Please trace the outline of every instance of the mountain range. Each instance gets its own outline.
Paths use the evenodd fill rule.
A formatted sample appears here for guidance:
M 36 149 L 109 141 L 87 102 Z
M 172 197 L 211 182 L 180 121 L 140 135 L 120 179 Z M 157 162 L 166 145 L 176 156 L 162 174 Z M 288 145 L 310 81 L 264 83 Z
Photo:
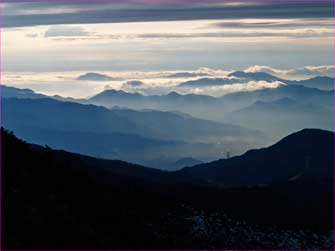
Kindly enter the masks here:
M 309 102 L 317 104 L 323 106 L 327 108 L 332 108 L 333 106 L 334 91 L 326 91 L 315 88 L 311 88 L 298 85 L 284 85 L 277 88 L 273 88 L 257 90 L 250 92 L 246 91 L 242 92 L 237 92 L 228 94 L 222 97 L 222 99 L 226 105 L 231 106 L 236 110 L 244 108 L 258 101 L 270 102 L 281 99 L 286 98 L 294 99 L 301 103 L 305 102 Z M 233 108 L 230 108 L 231 111 Z M 234 107 L 234 103 L 236 104 Z
M 244 81 L 244 80 L 233 77 L 232 78 L 226 77 L 223 77 L 219 78 L 202 78 L 194 80 L 187 81 L 180 84 L 177 86 L 182 88 L 185 87 L 190 87 L 192 88 L 197 87 L 216 86 L 229 85 L 239 83 L 243 83 Z
M 160 95 L 146 96 L 139 93 L 131 93 L 114 90 L 106 90 L 88 99 L 79 99 L 65 98 L 58 96 L 44 96 L 27 89 L 23 90 L 11 87 L 2 86 L 2 98 L 12 97 L 30 99 L 52 98 L 61 101 L 67 101 L 84 104 L 102 105 L 113 109 L 114 114 L 119 113 L 127 114 L 137 123 L 154 123 L 156 128 L 147 128 L 147 133 L 137 130 L 135 134 L 145 137 L 167 140 L 188 141 L 208 142 L 209 138 L 213 142 L 214 138 L 208 135 L 208 129 L 217 127 L 218 123 L 210 122 L 208 120 L 226 124 L 226 133 L 229 127 L 227 124 L 235 124 L 246 128 L 250 128 L 266 133 L 269 139 L 276 140 L 294 131 L 306 128 L 318 128 L 332 130 L 333 126 L 333 106 L 334 92 L 292 84 L 293 85 L 283 85 L 277 88 L 264 89 L 253 91 L 238 92 L 227 94 L 222 97 L 216 97 L 192 94 L 183 95 L 176 92 L 172 92 L 166 95 Z M 185 121 L 190 122 L 192 116 L 204 119 L 196 121 L 195 126 L 190 126 Z M 173 125 L 178 127 L 177 131 L 172 133 L 170 121 L 175 121 Z M 186 155 L 179 158 L 189 157 L 202 158 L 198 156 Z M 129 111 L 134 108 L 139 113 Z M 211 127 L 202 126 L 202 122 Z M 157 131 L 157 127 L 162 127 L 163 128 Z M 122 133 L 129 133 L 120 129 Z M 268 120 L 271 126 L 267 126 Z M 177 117 L 179 122 L 175 122 Z M 165 113 L 158 111 L 167 111 Z
M 142 111 L 137 111 L 126 109 L 110 109 L 93 105 L 85 105 L 77 103 L 60 101 L 48 98 L 32 99 L 2 98 L 2 124 L 7 128 L 14 131 L 18 136 L 38 144 L 47 144 L 55 148 L 96 156 L 121 159 L 143 164 L 153 163 L 152 160 L 169 158 L 169 162 L 173 163 L 182 158 L 192 157 L 203 160 L 213 159 L 222 154 L 222 149 L 228 148 L 236 154 L 242 153 L 254 145 L 261 145 L 266 141 L 266 137 L 260 132 L 233 125 L 220 123 L 196 118 L 176 112 L 164 112 L 148 110 Z
M 318 105 L 320 104 L 306 101 L 301 102 L 290 98 L 284 98 L 268 102 L 258 101 L 247 107 L 226 115 L 225 119 L 232 123 L 242 125 L 247 125 L 251 128 L 256 128 L 269 135 L 275 136 L 279 138 L 305 127 L 326 129 L 330 130 L 334 126 L 333 113 L 332 109 L 326 106 Z
M 182 88 L 185 87 L 197 87 L 216 86 L 229 85 L 237 83 L 246 83 L 250 81 L 260 81 L 273 82 L 277 81 L 289 85 L 301 85 L 307 87 L 313 88 L 317 88 L 323 90 L 334 90 L 334 78 L 327 77 L 323 76 L 314 77 L 309 79 L 299 80 L 289 80 L 276 77 L 264 72 L 250 72 L 236 71 L 227 75 L 227 77 L 213 78 L 204 77 L 194 80 L 187 81 L 180 84 L 177 86 Z
M 333 129 L 333 106 L 334 92 L 292 84 L 293 85 L 283 85 L 277 88 L 264 89 L 253 91 L 238 92 L 227 94 L 222 97 L 217 98 L 208 96 L 190 94 L 184 95 L 174 92 L 167 95 L 157 96 L 145 96 L 138 93 L 134 94 L 111 90 L 105 91 L 89 100 L 90 102 L 107 106 L 119 105 L 134 108 L 141 108 L 163 110 L 178 110 L 205 119 L 234 124 L 255 129 L 263 132 L 270 136 L 276 140 L 292 132 L 306 127 L 313 128 L 319 128 L 329 130 Z M 267 125 L 266 121 L 270 121 L 271 126 Z M 292 102 L 286 103 L 284 102 L 289 100 Z

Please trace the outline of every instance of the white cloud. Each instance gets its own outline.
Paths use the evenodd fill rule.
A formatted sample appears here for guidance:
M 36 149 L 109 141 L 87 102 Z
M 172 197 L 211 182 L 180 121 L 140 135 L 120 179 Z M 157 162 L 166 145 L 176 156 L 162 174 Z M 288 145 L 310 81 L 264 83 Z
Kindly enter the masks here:
M 221 86 L 187 87 L 181 88 L 176 87 L 181 83 L 191 80 L 195 80 L 202 77 L 186 78 L 166 78 L 165 76 L 180 72 L 199 73 L 204 73 L 208 74 L 213 78 L 225 78 L 231 71 L 207 68 L 200 68 L 196 70 L 162 71 L 99 71 L 100 73 L 117 78 L 124 79 L 124 81 L 109 81 L 105 82 L 87 81 L 75 81 L 76 77 L 86 73 L 86 71 L 47 72 L 3 72 L 3 84 L 14 86 L 21 88 L 29 88 L 48 95 L 59 94 L 63 96 L 70 96 L 80 98 L 90 96 L 102 91 L 110 88 L 132 92 L 139 92 L 146 95 L 155 95 L 166 94 L 172 91 L 176 91 L 184 93 L 193 93 L 216 96 L 221 96 L 227 93 L 242 91 L 250 91 L 267 88 L 276 88 L 284 83 L 278 82 L 253 81 L 246 83 L 239 83 Z M 319 75 L 333 76 L 334 66 L 330 65 L 314 66 L 308 66 L 283 70 L 274 68 L 267 66 L 260 66 L 256 65 L 247 68 L 245 71 L 252 72 L 258 72 L 260 71 L 269 73 L 285 79 L 291 79 L 308 78 Z
M 240 84 L 235 84 L 220 86 L 209 86 L 205 87 L 191 88 L 183 92 L 186 93 L 190 93 L 206 95 L 217 96 L 222 96 L 229 93 L 236 92 L 248 91 L 252 91 L 269 88 L 277 88 L 285 84 L 281 82 L 277 81 L 273 82 L 259 81 L 249 81 L 251 82 Z
M 291 74 L 293 73 L 297 75 L 318 75 L 334 77 L 334 66 L 332 65 L 326 65 L 324 66 L 307 66 L 302 68 L 298 68 L 291 70 Z
M 281 78 L 293 79 L 308 78 L 316 76 L 325 76 L 334 77 L 334 66 L 332 65 L 314 66 L 308 66 L 297 68 L 287 69 L 281 70 L 283 69 L 278 69 L 267 66 L 263 66 L 255 65 L 245 69 L 245 72 L 265 72 Z

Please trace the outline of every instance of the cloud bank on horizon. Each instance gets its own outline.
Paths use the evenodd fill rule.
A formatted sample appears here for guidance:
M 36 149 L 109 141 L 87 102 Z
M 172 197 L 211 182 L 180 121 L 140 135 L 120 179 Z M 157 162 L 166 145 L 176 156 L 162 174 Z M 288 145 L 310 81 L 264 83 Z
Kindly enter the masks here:
M 267 66 L 263 66 L 255 65 L 245 69 L 245 72 L 265 72 L 278 77 L 286 79 L 303 79 L 309 77 L 323 76 L 334 77 L 334 65 L 312 66 L 308 66 L 296 68 L 288 69 L 277 69 Z
M 85 80 L 80 80 L 79 76 L 87 76 L 92 74 L 92 72 L 78 71 L 52 72 L 4 72 L 2 78 L 4 84 L 20 88 L 29 88 L 41 93 L 48 95 L 61 95 L 65 97 L 85 98 L 96 94 L 106 89 L 111 89 L 122 90 L 128 92 L 138 92 L 147 95 L 157 95 L 166 94 L 172 91 L 176 91 L 185 94 L 189 93 L 216 96 L 221 96 L 231 92 L 246 91 L 250 91 L 268 88 L 276 88 L 286 83 L 278 81 L 254 81 L 240 82 L 238 78 L 232 77 L 228 75 L 236 70 L 242 70 L 245 72 L 264 72 L 285 80 L 296 80 L 307 79 L 319 76 L 334 77 L 334 65 L 312 66 L 307 66 L 298 68 L 282 69 L 278 69 L 267 66 L 252 65 L 244 69 L 212 69 L 203 67 L 196 70 L 158 71 L 99 71 L 93 73 L 99 75 L 103 80 L 85 78 Z M 210 79 L 236 79 L 236 83 L 233 81 L 229 84 L 222 86 L 218 85 L 211 86 L 177 87 L 181 84 L 191 80 L 198 80 L 203 78 Z

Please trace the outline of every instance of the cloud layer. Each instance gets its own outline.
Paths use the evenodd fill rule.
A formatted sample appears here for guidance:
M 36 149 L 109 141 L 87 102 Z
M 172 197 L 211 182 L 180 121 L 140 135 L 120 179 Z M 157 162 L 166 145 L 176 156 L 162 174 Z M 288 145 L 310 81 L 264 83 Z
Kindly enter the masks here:
M 268 89 L 277 88 L 285 84 L 281 82 L 277 81 L 272 82 L 260 81 L 249 81 L 249 82 L 241 84 L 235 84 L 219 86 L 210 86 L 198 88 L 190 88 L 186 90 L 184 90 L 184 93 L 190 93 L 206 95 L 215 96 L 217 97 L 222 96 L 226 94 L 236 92 L 253 91 L 263 89 Z
M 267 66 L 263 66 L 255 65 L 250 67 L 245 70 L 247 72 L 265 72 L 273 75 L 278 77 L 290 79 L 296 79 L 312 77 L 319 76 L 323 76 L 334 77 L 334 71 L 335 69 L 333 65 L 315 66 L 308 66 L 283 70 L 274 68 Z
M 84 98 L 95 94 L 105 89 L 112 89 L 123 90 L 129 92 L 138 92 L 147 95 L 157 95 L 166 94 L 172 91 L 176 91 L 184 94 L 189 93 L 217 96 L 221 96 L 228 93 L 240 91 L 250 91 L 267 88 L 276 88 L 284 84 L 279 81 L 268 82 L 262 81 L 251 81 L 240 83 L 237 81 L 225 85 L 203 86 L 193 86 L 177 87 L 182 83 L 192 80 L 196 80 L 209 77 L 197 76 L 191 77 L 187 74 L 207 73 L 212 78 L 225 78 L 232 70 L 201 68 L 202 69 L 187 71 L 183 70 L 177 71 L 117 71 L 95 72 L 112 77 L 119 80 L 102 81 L 78 81 L 77 76 L 86 74 L 86 72 L 50 72 L 46 73 L 30 72 L 4 72 L 3 77 L 3 84 L 14 86 L 21 88 L 30 88 L 39 92 L 50 95 L 59 94 L 63 96 L 71 96 L 79 98 Z M 333 74 L 334 66 L 327 65 L 323 66 L 309 66 L 284 70 L 273 68 L 269 66 L 256 66 L 247 67 L 245 71 L 252 72 L 266 72 L 282 78 L 292 79 L 309 78 L 321 75 L 326 75 L 328 76 Z M 166 76 L 176 75 L 176 78 L 167 78 Z

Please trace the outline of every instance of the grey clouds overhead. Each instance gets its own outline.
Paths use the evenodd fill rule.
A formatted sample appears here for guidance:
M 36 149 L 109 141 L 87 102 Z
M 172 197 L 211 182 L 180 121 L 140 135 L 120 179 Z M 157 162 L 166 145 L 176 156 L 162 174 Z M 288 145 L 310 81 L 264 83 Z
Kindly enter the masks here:
M 156 3 L 145 1 L 124 3 L 126 2 L 61 2 L 15 2 L 6 0 L 2 5 L 2 27 L 19 27 L 41 25 L 66 24 L 106 23 L 140 22 L 189 20 L 244 19 L 260 19 L 269 18 L 273 19 L 296 18 L 304 19 L 307 18 L 329 18 L 333 17 L 333 5 L 332 1 L 312 1 L 304 2 L 300 1 L 278 2 L 265 1 L 243 2 L 233 3 L 232 1 L 212 2 L 201 1 L 191 2 L 164 2 Z M 271 23 L 265 23 L 263 22 L 255 25 L 266 26 L 271 26 Z

